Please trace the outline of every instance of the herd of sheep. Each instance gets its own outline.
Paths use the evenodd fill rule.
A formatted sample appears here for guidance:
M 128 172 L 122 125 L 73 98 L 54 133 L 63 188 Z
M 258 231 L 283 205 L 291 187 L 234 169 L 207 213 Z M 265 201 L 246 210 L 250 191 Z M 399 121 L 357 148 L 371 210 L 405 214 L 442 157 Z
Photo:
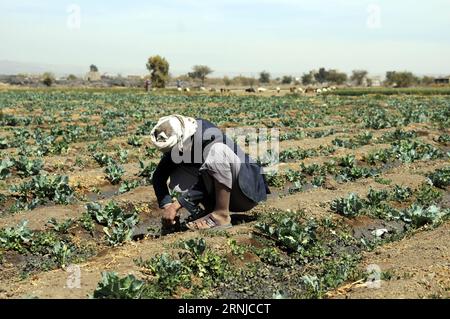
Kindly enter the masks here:
M 329 92 L 333 91 L 338 88 L 334 86 L 329 87 L 317 88 L 309 87 L 305 88 L 297 87 L 293 87 L 289 88 L 290 93 L 309 94 L 320 94 Z M 247 93 L 263 93 L 273 91 L 277 92 L 278 94 L 281 92 L 281 88 L 277 87 L 273 90 L 261 87 L 257 88 L 246 88 L 245 91 Z M 221 89 L 214 88 L 210 88 L 209 91 L 211 92 L 230 93 L 231 91 L 230 89 L 220 88 Z M 188 87 L 178 87 L 177 90 L 181 92 L 189 92 L 192 90 Z M 200 87 L 196 90 L 207 92 L 209 90 L 204 87 Z

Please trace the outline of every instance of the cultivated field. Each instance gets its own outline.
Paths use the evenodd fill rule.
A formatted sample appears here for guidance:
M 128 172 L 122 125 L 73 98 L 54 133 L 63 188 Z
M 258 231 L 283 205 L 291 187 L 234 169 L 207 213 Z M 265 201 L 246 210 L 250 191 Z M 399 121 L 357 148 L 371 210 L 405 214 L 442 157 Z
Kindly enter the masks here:
M 148 298 L 377 298 L 450 298 L 450 189 L 450 99 L 444 95 L 374 95 L 272 96 L 152 93 L 122 90 L 3 90 L 0 96 L 0 298 L 85 298 L 89 297 Z M 160 237 L 160 218 L 150 178 L 160 155 L 150 144 L 148 134 L 159 117 L 173 113 L 208 119 L 221 127 L 264 127 L 280 129 L 280 171 L 267 176 L 272 192 L 268 200 L 249 213 L 232 215 L 235 227 L 227 231 L 181 232 Z M 153 225 L 145 238 L 133 238 L 133 229 L 145 221 Z

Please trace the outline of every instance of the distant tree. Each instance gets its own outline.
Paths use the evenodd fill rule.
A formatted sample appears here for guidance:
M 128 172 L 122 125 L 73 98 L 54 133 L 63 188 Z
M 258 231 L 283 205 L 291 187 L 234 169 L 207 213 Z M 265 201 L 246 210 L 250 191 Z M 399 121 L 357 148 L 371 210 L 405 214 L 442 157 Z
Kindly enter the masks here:
M 163 57 L 158 55 L 149 57 L 148 61 L 146 65 L 147 68 L 151 74 L 152 86 L 158 88 L 164 88 L 166 83 L 169 78 L 169 64 L 167 60 Z
M 47 72 L 42 75 L 43 80 L 43 84 L 49 87 L 52 85 L 55 80 L 55 78 L 53 74 L 49 72 Z
M 188 75 L 190 78 L 195 79 L 200 79 L 202 83 L 202 86 L 204 86 L 204 83 L 207 76 L 208 75 L 214 72 L 213 71 L 213 70 L 207 66 L 205 65 L 196 65 L 192 68 L 193 70 L 193 72 L 189 72 Z
M 259 77 L 259 81 L 261 84 L 265 84 L 270 82 L 270 80 L 271 76 L 269 72 L 265 71 L 261 71 L 263 72 L 260 72 Z
M 253 87 L 256 83 L 257 82 L 255 78 L 253 77 L 249 77 L 247 80 L 248 85 L 250 85 L 250 87 Z
M 233 81 L 227 76 L 224 76 L 223 81 L 223 82 L 225 86 L 229 86 L 231 85 Z
M 293 81 L 293 77 L 291 76 L 283 76 L 281 80 L 281 83 L 284 84 L 291 84 Z
M 312 74 L 310 73 L 306 73 L 302 75 L 301 80 L 303 85 L 310 85 L 312 84 L 314 79 Z
M 327 70 L 326 82 L 327 82 L 339 85 L 344 84 L 348 79 L 347 73 L 339 72 L 336 70 L 329 70 L 328 72 Z
M 412 72 L 404 71 L 402 72 L 390 71 L 386 73 L 386 77 L 385 84 L 392 86 L 399 87 L 409 87 L 419 82 L 419 80 Z
M 320 68 L 318 72 L 314 76 L 316 81 L 320 83 L 321 84 L 325 83 L 327 81 L 328 73 L 325 68 Z
M 432 77 L 428 76 L 425 76 L 420 79 L 420 83 L 423 85 L 427 85 L 426 86 L 434 84 L 434 80 L 436 80 Z
M 98 72 L 98 69 L 96 65 L 92 64 L 91 66 L 90 64 L 90 71 L 93 72 Z
M 78 79 L 74 74 L 70 74 L 67 78 L 67 80 L 72 81 L 74 81 Z
M 232 80 L 234 84 L 245 86 L 249 86 L 253 87 L 256 83 L 256 79 L 253 77 L 248 77 L 240 75 L 235 77 Z
M 367 76 L 368 75 L 368 71 L 364 70 L 353 70 L 351 75 L 350 80 L 356 84 L 354 85 L 360 86 L 363 84 L 364 80 Z

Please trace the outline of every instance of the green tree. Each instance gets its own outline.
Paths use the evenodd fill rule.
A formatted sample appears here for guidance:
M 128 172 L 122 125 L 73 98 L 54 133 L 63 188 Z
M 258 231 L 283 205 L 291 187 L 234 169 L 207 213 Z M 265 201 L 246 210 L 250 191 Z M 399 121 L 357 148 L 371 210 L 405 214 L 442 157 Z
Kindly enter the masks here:
M 350 80 L 356 84 L 354 85 L 360 86 L 363 84 L 364 80 L 367 76 L 368 75 L 368 71 L 364 70 L 353 70 L 351 75 Z
M 312 74 L 310 73 L 305 73 L 304 75 L 303 73 L 301 80 L 303 85 L 310 85 L 312 84 L 314 79 Z
M 262 84 L 271 82 L 270 81 L 271 76 L 269 72 L 265 71 L 262 71 L 261 73 L 260 71 L 259 82 Z
M 196 65 L 192 68 L 193 70 L 193 72 L 189 72 L 188 75 L 190 78 L 197 79 L 201 80 L 203 87 L 206 78 L 209 74 L 213 73 L 213 70 L 207 66 L 205 65 Z
M 49 87 L 52 85 L 55 80 L 55 78 L 53 74 L 49 72 L 47 72 L 43 74 L 43 77 L 42 75 L 44 85 L 45 85 Z
M 169 64 L 167 60 L 159 55 L 149 57 L 148 61 L 146 65 L 147 68 L 151 74 L 152 86 L 158 88 L 164 88 L 166 83 L 169 78 Z
M 390 71 L 386 73 L 386 78 L 385 83 L 388 85 L 398 87 L 400 88 L 405 87 L 409 87 L 418 83 L 419 79 L 411 72 L 406 71 L 400 72 L 392 71 Z
M 339 72 L 336 70 L 329 70 L 328 72 L 327 70 L 326 82 L 327 82 L 339 85 L 343 84 L 347 81 L 348 77 L 346 73 L 340 72 Z
M 231 85 L 233 81 L 227 76 L 224 76 L 223 81 L 223 82 L 225 86 L 229 86 Z
M 281 83 L 284 84 L 291 84 L 293 81 L 293 77 L 291 76 L 283 76 L 281 80 Z
M 426 86 L 434 84 L 434 78 L 429 76 L 425 76 L 421 78 L 420 82 L 422 85 L 426 85 Z
M 249 86 L 253 87 L 255 85 L 256 81 L 257 80 L 253 77 L 247 77 L 240 75 L 241 76 L 236 76 L 233 80 L 233 81 L 236 85 L 238 83 L 243 86 Z
M 90 71 L 93 72 L 98 72 L 98 67 L 96 65 L 92 64 L 90 66 Z
M 316 81 L 322 84 L 327 81 L 328 73 L 328 71 L 324 68 L 320 68 L 318 72 L 314 76 Z
M 72 81 L 74 81 L 78 79 L 74 74 L 70 74 L 67 78 L 67 80 Z

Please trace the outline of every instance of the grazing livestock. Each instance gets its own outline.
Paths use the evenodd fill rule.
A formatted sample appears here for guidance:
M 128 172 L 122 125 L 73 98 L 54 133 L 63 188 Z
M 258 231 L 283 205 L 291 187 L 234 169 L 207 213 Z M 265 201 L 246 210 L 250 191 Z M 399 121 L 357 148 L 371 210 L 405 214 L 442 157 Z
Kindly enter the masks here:
M 282 88 L 278 87 L 276 89 L 277 93 L 280 93 L 281 89 Z
M 245 92 L 250 93 L 256 93 L 256 90 L 253 88 L 249 88 L 245 90 Z
M 261 88 L 259 88 L 256 90 L 260 93 L 265 92 L 268 90 L 265 88 L 260 87 Z
M 181 89 L 183 88 L 179 87 L 176 89 L 181 92 L 183 90 Z
M 184 89 L 185 92 L 190 92 L 190 88 L 187 87 L 185 88 Z
M 203 87 L 198 88 L 201 90 L 199 91 L 206 91 L 206 89 L 207 88 Z
M 301 88 L 293 87 L 291 87 L 290 90 L 291 93 L 301 93 L 303 94 L 305 92 L 303 88 L 299 87 Z

